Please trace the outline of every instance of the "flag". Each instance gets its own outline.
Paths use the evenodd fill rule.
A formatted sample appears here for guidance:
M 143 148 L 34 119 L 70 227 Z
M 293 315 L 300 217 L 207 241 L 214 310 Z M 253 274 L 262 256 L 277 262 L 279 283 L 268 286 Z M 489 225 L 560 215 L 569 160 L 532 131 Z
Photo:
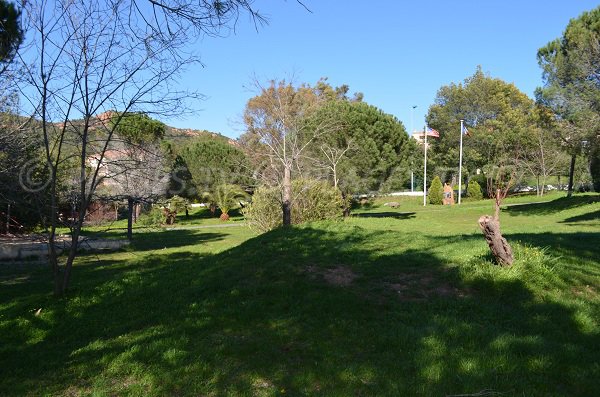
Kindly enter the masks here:
M 428 136 L 432 136 L 438 138 L 439 138 L 439 132 L 433 128 L 427 127 L 426 129 L 426 133 Z
M 466 125 L 463 125 L 463 132 L 462 130 L 463 135 L 471 136 L 470 135 L 470 133 L 467 128 Z

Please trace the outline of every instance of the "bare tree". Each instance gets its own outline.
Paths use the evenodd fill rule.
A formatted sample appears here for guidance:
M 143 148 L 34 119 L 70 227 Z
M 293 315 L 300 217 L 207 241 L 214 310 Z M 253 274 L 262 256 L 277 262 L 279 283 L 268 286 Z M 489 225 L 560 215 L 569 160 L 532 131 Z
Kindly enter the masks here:
M 536 194 L 543 197 L 547 178 L 555 173 L 558 168 L 566 163 L 566 156 L 552 131 L 545 128 L 532 128 L 531 134 L 533 138 L 531 144 L 527 149 L 518 165 L 520 165 L 536 178 Z
M 157 143 L 136 144 L 120 141 L 115 141 L 111 150 L 106 152 L 102 165 L 101 176 L 102 180 L 96 191 L 96 196 L 104 201 L 126 201 L 128 210 L 127 238 L 131 241 L 133 223 L 137 221 L 142 204 L 155 202 L 160 198 L 165 196 L 169 185 L 170 171 L 166 165 L 164 157 Z M 95 163 L 99 160 L 94 156 L 91 160 Z
M 248 130 L 240 139 L 255 162 L 263 166 L 257 168 L 260 173 L 259 177 L 270 184 L 278 184 L 282 190 L 282 204 L 283 226 L 291 225 L 292 172 L 302 173 L 300 158 L 312 142 L 318 137 L 335 129 L 337 125 L 331 120 L 311 120 L 311 116 L 318 110 L 323 101 L 310 86 L 304 85 L 296 87 L 291 83 L 284 80 L 277 82 L 273 80 L 266 86 L 255 79 L 253 83 L 258 92 L 257 96 L 250 99 L 245 110 L 244 121 Z
M 172 84 L 195 58 L 186 54 L 185 45 L 199 34 L 218 35 L 225 26 L 233 27 L 241 13 L 248 12 L 257 24 L 265 21 L 251 7 L 252 1 L 236 0 L 212 2 L 184 0 L 67 0 L 26 2 L 23 10 L 30 42 L 17 56 L 23 68 L 22 80 L 19 86 L 26 108 L 41 124 L 45 160 L 49 177 L 49 257 L 54 276 L 54 293 L 63 295 L 68 287 L 86 211 L 102 178 L 101 170 L 119 122 L 109 122 L 96 116 L 112 110 L 121 112 L 142 111 L 147 113 L 175 115 L 182 112 L 185 99 L 196 94 L 174 90 Z M 78 182 L 76 194 L 77 217 L 70 236 L 71 243 L 66 260 L 61 263 L 55 245 L 60 186 L 58 181 L 70 162 L 77 162 Z M 98 157 L 95 167 L 89 167 L 88 158 L 92 154 Z
M 321 151 L 325 157 L 326 161 L 321 164 L 322 167 L 327 169 L 331 173 L 333 180 L 334 187 L 338 188 L 339 179 L 338 174 L 338 165 L 345 155 L 353 146 L 352 140 L 348 140 L 346 143 L 346 146 L 341 148 L 332 146 L 326 143 L 322 144 L 320 147 Z

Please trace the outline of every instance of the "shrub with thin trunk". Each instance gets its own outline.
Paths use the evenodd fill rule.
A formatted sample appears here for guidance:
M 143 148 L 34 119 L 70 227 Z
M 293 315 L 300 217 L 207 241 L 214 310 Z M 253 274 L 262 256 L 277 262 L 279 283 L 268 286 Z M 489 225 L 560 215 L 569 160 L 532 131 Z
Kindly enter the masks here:
M 142 226 L 149 227 L 153 227 L 157 228 L 166 223 L 166 218 L 165 214 L 163 210 L 160 206 L 154 206 L 149 212 L 142 215 L 138 219 L 138 224 Z
M 442 184 L 440 179 L 437 175 L 431 183 L 428 194 L 429 196 L 429 204 L 439 205 L 443 204 L 443 195 L 444 193 Z
M 482 200 L 483 198 L 483 193 L 481 187 L 477 181 L 473 180 L 472 179 L 469 183 L 466 194 L 468 199 L 473 201 L 478 200 Z
M 177 195 L 174 196 L 168 200 L 169 209 L 178 213 L 184 212 L 189 209 L 189 202 L 190 201 L 185 198 L 184 198 Z
M 340 218 L 343 214 L 344 202 L 340 191 L 325 181 L 300 179 L 292 182 L 292 205 L 291 210 L 292 224 L 298 224 L 311 221 Z M 266 232 L 282 225 L 283 221 L 281 211 L 282 204 L 281 189 L 277 188 L 260 187 L 255 192 L 252 198 L 252 203 L 243 210 L 247 222 L 250 227 L 261 232 Z

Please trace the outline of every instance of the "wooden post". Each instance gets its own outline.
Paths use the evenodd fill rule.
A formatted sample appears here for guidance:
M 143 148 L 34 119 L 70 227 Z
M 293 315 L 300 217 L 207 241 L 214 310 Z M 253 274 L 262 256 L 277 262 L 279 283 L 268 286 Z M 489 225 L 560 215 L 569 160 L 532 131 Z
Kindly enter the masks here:
M 130 242 L 132 239 L 132 225 L 133 221 L 132 217 L 133 217 L 134 206 L 134 202 L 132 197 L 128 197 L 128 212 L 127 233 L 127 238 Z
M 10 218 L 11 206 L 9 202 L 7 209 L 6 229 L 6 234 L 10 234 Z

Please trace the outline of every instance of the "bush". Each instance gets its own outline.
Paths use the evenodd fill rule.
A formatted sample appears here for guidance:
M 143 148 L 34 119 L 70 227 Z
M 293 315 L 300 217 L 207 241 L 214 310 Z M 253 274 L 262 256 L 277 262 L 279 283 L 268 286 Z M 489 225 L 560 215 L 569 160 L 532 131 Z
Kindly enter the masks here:
M 339 190 L 332 187 L 325 181 L 302 179 L 292 182 L 292 225 L 312 221 L 338 218 L 342 216 L 343 204 L 342 196 Z M 254 229 L 263 232 L 271 230 L 282 225 L 282 207 L 281 188 L 260 187 L 255 191 L 250 205 L 243 209 L 243 213 L 249 226 Z
M 167 201 L 169 209 L 178 213 L 185 212 L 187 208 L 189 211 L 189 200 L 186 199 L 177 195 L 175 195 Z
M 466 194 L 467 198 L 471 200 L 482 200 L 483 198 L 483 194 L 480 186 L 478 182 L 474 180 L 469 181 L 469 182 Z
M 166 218 L 164 210 L 159 206 L 153 206 L 151 210 L 147 213 L 141 215 L 138 219 L 137 223 L 143 226 L 150 227 L 159 227 L 165 223 L 166 223 Z
M 491 198 L 487 196 L 488 191 L 487 186 L 487 181 L 488 183 L 486 176 L 482 173 L 477 175 L 473 175 L 469 180 L 469 185 L 473 182 L 477 182 L 479 184 L 481 192 L 482 192 L 482 198 Z
M 437 175 L 431 183 L 428 194 L 429 196 L 429 204 L 439 205 L 443 204 L 443 187 L 440 179 Z

